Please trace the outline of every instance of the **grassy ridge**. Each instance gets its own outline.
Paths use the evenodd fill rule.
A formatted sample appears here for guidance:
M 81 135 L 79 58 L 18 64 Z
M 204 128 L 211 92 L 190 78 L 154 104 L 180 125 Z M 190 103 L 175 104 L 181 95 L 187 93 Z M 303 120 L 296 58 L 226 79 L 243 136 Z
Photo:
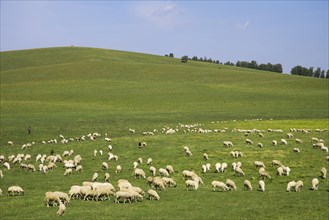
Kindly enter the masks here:
M 114 151 L 119 157 L 119 162 L 110 162 L 110 180 L 115 186 L 118 179 L 127 178 L 135 185 L 148 190 L 145 180 L 137 180 L 132 177 L 132 164 L 139 156 L 145 160 L 152 156 L 156 169 L 172 163 L 176 171 L 173 177 L 179 186 L 159 193 L 162 199 L 158 202 L 148 201 L 132 204 L 114 204 L 113 200 L 101 202 L 74 201 L 68 206 L 64 218 L 71 219 L 110 218 L 123 219 L 242 219 L 286 218 L 325 219 L 328 215 L 328 179 L 320 180 L 320 189 L 315 192 L 308 190 L 312 178 L 319 176 L 321 167 L 329 168 L 324 158 L 328 154 L 311 148 L 310 138 L 314 136 L 323 139 L 327 146 L 329 140 L 328 132 L 314 133 L 315 128 L 328 128 L 328 81 L 305 77 L 292 76 L 241 68 L 190 61 L 184 65 L 179 59 L 136 53 L 90 48 L 67 47 L 5 52 L 1 52 L 1 76 L 0 153 L 6 156 L 21 153 L 22 144 L 35 141 L 35 146 L 22 152 L 32 154 L 34 166 L 37 153 L 48 154 L 53 150 L 61 155 L 64 150 L 74 149 L 75 153 L 82 155 L 84 171 L 63 177 L 64 170 L 61 166 L 46 175 L 26 172 L 16 165 L 9 171 L 4 170 L 4 178 L 0 180 L 0 186 L 5 192 L 9 185 L 19 184 L 27 191 L 24 197 L 0 197 L 1 219 L 54 219 L 57 209 L 44 207 L 43 198 L 46 191 L 68 191 L 70 186 L 90 179 L 94 171 L 99 171 L 101 182 L 105 171 L 101 171 L 101 162 L 107 160 L 105 155 L 94 158 L 91 154 L 95 148 L 107 152 L 107 143 L 101 138 L 91 141 L 52 145 L 43 145 L 40 141 L 58 138 L 60 134 L 73 138 L 93 132 L 108 133 L 111 138 Z M 223 140 L 232 140 L 235 146 L 234 150 L 242 151 L 245 155 L 241 160 L 246 177 L 237 177 L 232 170 L 222 174 L 211 173 L 201 174 L 202 156 L 204 152 L 209 154 L 212 167 L 217 162 L 234 162 L 229 153 L 232 149 L 223 148 Z M 164 126 L 176 127 L 180 123 L 188 124 L 201 123 L 201 128 L 216 129 L 228 128 L 226 133 L 184 133 L 182 127 L 175 135 L 165 135 L 160 132 L 153 136 L 142 136 L 143 131 L 161 130 Z M 266 146 L 262 149 L 245 145 L 243 133 L 230 132 L 233 128 L 254 129 L 282 128 L 285 133 L 266 133 L 263 140 L 253 133 L 250 137 L 255 143 L 261 142 Z M 203 177 L 205 184 L 196 192 L 187 192 L 180 174 L 183 169 L 192 169 Z M 304 143 L 298 146 L 290 139 L 288 146 L 271 147 L 271 142 L 285 137 L 290 128 L 309 128 L 314 131 L 307 134 L 295 133 L 296 138 L 302 139 Z M 264 161 L 273 180 L 266 180 L 266 193 L 257 192 L 257 170 L 253 165 L 254 160 Z M 211 192 L 211 180 L 225 181 L 228 177 L 238 184 L 238 192 Z M 292 168 L 291 176 L 278 178 L 270 164 L 272 159 L 278 159 Z M 301 193 L 285 193 L 287 181 L 300 179 L 304 181 L 305 187 Z M 250 179 L 255 189 L 252 193 L 244 191 L 242 185 L 244 179 Z M 195 155 L 191 158 L 183 157 L 182 149 L 187 144 Z M 136 147 L 139 140 L 146 140 L 149 146 L 142 150 Z M 118 175 L 113 172 L 117 163 L 123 167 L 123 173 Z M 303 151 L 300 155 L 292 153 L 292 147 L 298 147 Z M 27 126 L 32 126 L 32 135 L 27 135 Z M 133 135 L 127 131 L 133 127 L 137 132 Z M 6 145 L 9 140 L 15 143 L 13 147 Z M 147 172 L 148 166 L 143 163 L 142 168 Z M 258 118 L 263 121 L 246 120 Z

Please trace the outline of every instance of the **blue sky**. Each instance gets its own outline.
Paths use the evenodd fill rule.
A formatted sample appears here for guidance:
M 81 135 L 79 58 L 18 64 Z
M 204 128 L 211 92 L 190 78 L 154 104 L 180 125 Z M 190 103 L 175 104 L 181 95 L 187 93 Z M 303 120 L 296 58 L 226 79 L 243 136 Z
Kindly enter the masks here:
M 1 36 L 0 47 L 1 51 L 72 45 L 113 49 L 163 55 L 173 52 L 176 58 L 184 55 L 213 58 L 222 62 L 243 60 L 248 61 L 255 60 L 259 63 L 282 63 L 285 72 L 290 72 L 291 68 L 296 65 L 319 67 L 323 69 L 328 69 L 328 46 L 328 0 L 320 1 L 157 1 L 25 1 L 1 0 Z

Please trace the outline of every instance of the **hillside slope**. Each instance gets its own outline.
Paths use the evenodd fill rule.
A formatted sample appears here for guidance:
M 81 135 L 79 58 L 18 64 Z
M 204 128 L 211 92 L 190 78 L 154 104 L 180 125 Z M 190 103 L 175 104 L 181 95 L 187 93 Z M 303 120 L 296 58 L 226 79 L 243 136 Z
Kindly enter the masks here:
M 22 125 L 44 123 L 40 118 L 47 118 L 53 126 L 66 124 L 72 126 L 82 123 L 108 123 L 126 126 L 130 124 L 192 122 L 235 119 L 269 118 L 278 119 L 328 118 L 328 81 L 324 80 L 280 74 L 221 65 L 190 61 L 182 64 L 179 59 L 145 54 L 92 48 L 62 47 L 17 51 L 1 52 L 1 117 L 2 127 L 14 123 L 18 123 Z

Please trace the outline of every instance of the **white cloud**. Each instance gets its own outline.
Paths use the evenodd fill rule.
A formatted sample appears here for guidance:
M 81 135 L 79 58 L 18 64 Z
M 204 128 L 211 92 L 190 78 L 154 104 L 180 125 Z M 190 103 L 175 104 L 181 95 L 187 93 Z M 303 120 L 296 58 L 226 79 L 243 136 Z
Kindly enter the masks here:
M 184 22 L 182 21 L 181 12 L 177 5 L 169 1 L 161 2 L 153 1 L 148 2 L 140 2 L 132 7 L 135 14 L 136 15 L 141 18 L 157 26 L 158 27 L 168 29 L 174 28 L 182 25 Z
M 248 20 L 246 21 L 242 24 L 241 23 L 236 25 L 237 30 L 242 31 L 243 31 L 249 28 L 251 24 L 252 23 Z

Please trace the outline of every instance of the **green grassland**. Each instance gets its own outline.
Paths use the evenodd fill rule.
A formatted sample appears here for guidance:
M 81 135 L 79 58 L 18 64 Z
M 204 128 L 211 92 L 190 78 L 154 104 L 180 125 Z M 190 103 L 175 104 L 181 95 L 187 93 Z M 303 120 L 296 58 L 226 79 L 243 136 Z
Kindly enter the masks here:
M 325 158 L 329 153 L 312 149 L 311 137 L 322 138 L 327 147 L 329 142 L 328 131 L 315 133 L 315 129 L 328 129 L 328 80 L 316 79 L 192 61 L 181 63 L 180 59 L 128 52 L 90 48 L 62 47 L 19 51 L 1 52 L 1 118 L 0 154 L 7 156 L 20 153 L 31 154 L 33 159 L 28 162 L 36 165 L 35 156 L 40 153 L 49 155 L 51 150 L 59 154 L 71 149 L 82 156 L 83 171 L 66 177 L 61 164 L 54 170 L 45 175 L 39 172 L 29 173 L 15 165 L 9 171 L 2 168 L 5 177 L 0 180 L 0 187 L 5 193 L 0 199 L 0 219 L 56 219 L 57 207 L 45 207 L 43 200 L 45 191 L 68 191 L 71 185 L 79 185 L 84 181 L 90 180 L 95 171 L 99 172 L 101 182 L 105 172 L 101 168 L 102 161 L 107 161 L 107 142 L 103 139 L 106 132 L 112 140 L 113 153 L 119 156 L 119 161 L 109 161 L 110 182 L 115 186 L 118 179 L 125 178 L 147 191 L 146 179 L 133 179 L 133 162 L 142 157 L 145 162 L 139 166 L 148 173 L 148 167 L 145 163 L 148 157 L 153 158 L 156 169 L 171 164 L 177 172 L 171 176 L 178 183 L 177 187 L 159 191 L 160 201 L 150 201 L 145 198 L 142 202 L 130 204 L 115 204 L 113 197 L 108 201 L 71 201 L 63 218 L 68 219 L 219 219 L 327 219 L 329 212 L 329 181 L 319 177 L 321 168 L 329 168 Z M 180 172 L 185 169 L 193 170 L 201 176 L 206 184 L 197 191 L 187 191 Z M 68 138 L 78 137 L 98 131 L 102 136 L 93 141 L 73 142 L 66 144 L 41 144 L 41 142 L 56 138 L 61 134 Z M 265 163 L 272 179 L 266 181 L 266 192 L 257 192 L 258 171 L 253 164 L 256 159 Z M 234 192 L 212 192 L 210 183 L 214 180 L 224 181 L 228 178 L 234 180 L 239 188 Z M 304 141 L 298 146 L 293 139 L 288 141 L 288 145 L 271 146 L 272 140 L 284 139 L 291 128 L 312 129 L 309 133 L 293 132 L 294 136 Z M 185 133 L 180 124 L 198 124 L 198 128 L 211 129 L 227 129 L 225 133 Z M 275 158 L 291 168 L 290 176 L 277 177 L 271 163 Z M 254 146 L 246 146 L 244 133 L 231 132 L 234 128 L 263 130 L 264 138 L 252 133 L 247 137 L 254 141 Z M 304 180 L 303 192 L 286 193 L 286 183 L 292 180 Z M 20 185 L 26 191 L 24 196 L 6 197 L 6 189 L 11 185 Z M 231 169 L 231 162 L 241 161 L 246 177 L 238 177 Z M 230 164 L 227 173 L 214 173 L 214 165 L 219 161 Z M 206 152 L 213 171 L 201 174 L 201 165 L 206 163 L 201 156 Z M 319 178 L 320 184 L 318 192 L 309 190 L 313 177 Z M 174 135 L 166 135 L 160 131 L 165 126 L 179 129 Z M 243 179 L 249 179 L 255 189 L 250 192 L 243 189 Z M 244 152 L 244 158 L 233 159 L 230 155 L 231 149 Z M 187 144 L 194 155 L 190 158 L 184 157 L 183 148 Z M 234 143 L 233 149 L 224 148 L 222 142 L 228 139 Z M 33 141 L 37 143 L 29 149 L 21 150 L 22 144 Z M 106 154 L 93 158 L 94 149 L 103 150 Z M 143 149 L 137 148 L 137 143 L 144 139 L 148 145 Z M 114 169 L 118 163 L 123 167 L 123 173 L 115 174 Z M 268 128 L 283 129 L 283 133 L 266 132 Z M 154 136 L 144 136 L 141 132 L 157 130 Z M 300 154 L 292 153 L 294 146 L 302 149 Z M 32 135 L 27 134 L 27 126 L 32 126 Z M 263 142 L 264 148 L 256 148 L 257 142 Z M 129 128 L 136 129 L 136 134 L 128 133 Z M 7 141 L 13 141 L 15 146 L 8 146 Z

